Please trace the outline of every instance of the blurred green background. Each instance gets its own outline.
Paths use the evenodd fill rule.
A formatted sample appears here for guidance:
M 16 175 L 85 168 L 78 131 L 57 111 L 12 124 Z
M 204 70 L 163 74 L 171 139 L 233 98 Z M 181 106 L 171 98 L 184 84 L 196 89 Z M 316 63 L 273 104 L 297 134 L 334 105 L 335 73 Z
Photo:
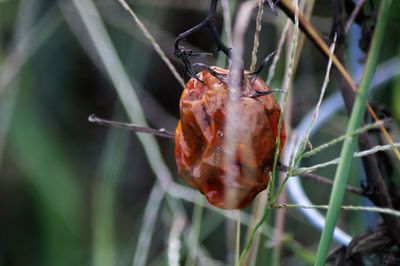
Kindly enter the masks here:
M 88 116 L 93 113 L 101 117 L 128 122 L 135 113 L 135 105 L 129 117 L 116 91 L 82 16 L 98 25 L 99 18 L 105 26 L 116 52 L 113 59 L 120 60 L 138 96 L 148 122 L 152 126 L 174 130 L 179 116 L 178 102 L 182 88 L 138 28 L 129 14 L 116 0 L 95 0 L 95 9 L 86 3 L 90 0 L 80 1 L 83 14 L 77 11 L 76 1 L 34 0 L 0 0 L 0 265 L 129 265 L 139 263 L 134 257 L 138 250 L 149 255 L 144 265 L 166 265 L 169 239 L 178 213 L 185 212 L 187 226 L 185 230 L 198 226 L 199 238 L 206 258 L 210 257 L 222 264 L 232 260 L 229 237 L 232 227 L 224 216 L 213 210 L 198 208 L 191 202 L 169 196 L 161 198 L 155 206 L 154 232 L 144 238 L 150 243 L 148 248 L 139 249 L 139 235 L 143 230 L 145 211 L 150 195 L 157 199 L 156 176 L 151 166 L 158 157 L 148 159 L 137 136 L 133 132 L 96 126 L 88 122 Z M 173 42 L 177 35 L 202 20 L 206 15 L 210 1 L 143 1 L 127 1 L 144 23 L 181 74 L 183 65 L 173 57 Z M 325 73 L 326 62 L 306 40 L 294 83 L 291 125 L 296 125 L 316 103 Z M 284 244 L 283 256 L 287 265 L 309 264 L 307 256 L 314 253 L 319 239 L 319 232 L 314 229 L 294 210 L 289 210 L 285 231 L 297 241 Z M 398 124 L 400 117 L 400 79 L 387 83 L 373 97 L 373 104 L 384 107 L 395 116 L 394 137 L 399 141 Z M 260 42 L 259 60 L 275 49 L 284 20 L 284 13 L 277 18 L 266 8 Z M 396 1 L 381 57 L 382 61 L 397 57 L 399 49 L 398 24 L 400 20 L 400 3 Z M 347 122 L 345 114 L 341 113 L 329 122 L 312 141 L 314 147 L 343 133 Z M 324 36 L 328 36 L 331 26 L 331 9 L 324 1 L 316 1 L 312 21 Z M 357 213 L 345 213 L 339 223 L 351 234 L 362 232 L 365 228 L 365 216 Z M 157 139 L 164 160 L 176 182 L 181 183 L 175 169 L 173 142 L 167 139 Z M 327 203 L 330 188 L 307 180 L 304 185 L 314 203 L 323 204 Z M 197 51 L 215 51 L 214 46 L 207 32 L 201 32 L 190 38 L 186 45 Z M 311 165 L 337 157 L 340 150 L 340 145 L 304 163 Z M 246 36 L 246 49 L 245 62 L 249 65 L 255 22 L 253 18 Z M 272 87 L 281 87 L 284 63 L 280 61 Z M 360 164 L 356 162 L 351 180 L 354 185 L 360 185 L 357 175 Z M 193 248 L 182 243 L 181 251 L 182 262 Z M 359 197 L 347 196 L 345 204 L 362 204 Z M 319 174 L 332 177 L 335 167 L 319 170 Z M 205 64 L 216 65 L 217 52 L 213 57 L 202 59 Z M 357 67 L 359 58 L 350 51 L 349 56 Z M 328 94 L 335 92 L 335 81 L 328 86 Z M 260 257 L 271 249 L 263 243 Z M 222 19 L 220 12 L 216 23 L 221 29 Z M 200 194 L 190 192 L 193 199 L 201 199 Z M 398 178 L 398 167 L 391 175 Z M 104 40 L 96 39 L 101 46 Z

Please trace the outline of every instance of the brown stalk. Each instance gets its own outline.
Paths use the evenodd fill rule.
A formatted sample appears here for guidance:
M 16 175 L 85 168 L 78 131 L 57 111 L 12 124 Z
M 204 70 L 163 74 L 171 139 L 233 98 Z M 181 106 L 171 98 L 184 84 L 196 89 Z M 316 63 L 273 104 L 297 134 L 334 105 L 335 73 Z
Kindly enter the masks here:
M 329 47 L 317 31 L 313 26 L 300 11 L 298 16 L 299 22 L 299 27 L 307 37 L 315 46 L 322 54 L 327 59 L 329 59 Z M 358 89 L 354 81 L 344 66 L 339 59 L 335 56 L 332 57 L 332 62 L 335 67 L 347 84 L 352 90 L 355 94 Z M 277 4 L 286 15 L 292 20 L 294 20 L 295 13 L 295 8 L 292 4 L 290 0 L 280 0 Z M 390 135 L 383 125 L 379 127 L 382 132 L 384 137 L 389 144 L 393 144 L 394 142 Z M 379 119 L 377 115 L 369 103 L 367 103 L 367 110 L 375 121 L 378 121 Z M 398 159 L 400 161 L 400 152 L 396 147 L 393 151 Z
M 363 165 L 365 170 L 368 187 L 372 188 L 372 193 L 368 193 L 367 196 L 376 206 L 382 207 L 393 208 L 393 205 L 383 178 L 378 166 L 378 161 L 376 155 L 370 155 L 362 159 Z M 339 36 L 337 44 L 340 48 L 336 50 L 338 58 L 342 62 L 344 62 L 345 42 L 346 35 L 345 26 L 346 24 L 344 6 L 342 0 L 333 0 L 333 6 L 334 14 L 333 18 L 332 35 L 335 31 Z M 392 232 L 393 240 L 398 244 L 400 244 L 400 220 L 393 216 L 381 214 L 383 219 L 388 228 L 392 228 Z M 341 84 L 340 89 L 343 95 L 348 95 L 348 99 L 345 99 L 345 105 L 347 111 L 350 115 L 355 96 L 352 92 L 351 88 L 344 83 L 340 75 L 338 75 Z M 360 149 L 369 149 L 373 146 L 367 133 L 365 132 L 360 134 L 358 140 Z
M 159 129 L 141 126 L 134 124 L 122 122 L 114 121 L 97 117 L 97 116 L 93 114 L 89 116 L 88 121 L 94 124 L 102 126 L 119 128 L 133 131 L 143 133 L 152 134 L 157 136 L 171 139 L 175 139 L 175 133 L 164 129 L 164 128 Z M 333 181 L 325 177 L 310 173 L 305 173 L 298 176 L 331 186 L 333 185 Z M 360 195 L 365 195 L 364 190 L 351 186 L 347 186 L 347 191 Z M 282 172 L 286 172 L 289 168 L 287 166 L 279 164 L 277 169 Z
M 342 62 L 344 62 L 345 21 L 343 15 L 343 8 L 341 0 L 333 0 L 334 14 L 334 30 L 338 35 L 336 54 L 331 58 L 338 77 L 340 88 L 345 104 L 347 112 L 350 113 L 355 99 L 355 94 L 358 90 L 356 85 Z M 363 163 L 365 170 L 368 184 L 367 187 L 370 192 L 366 194 L 370 200 L 377 206 L 391 208 L 393 207 L 388 191 L 382 176 L 379 170 L 377 158 L 374 155 L 363 157 Z M 323 39 L 312 25 L 303 14 L 299 13 L 299 27 L 308 38 L 325 57 L 329 59 L 329 48 Z M 400 246 L 400 221 L 395 217 L 388 215 L 382 214 L 382 218 L 389 228 L 393 228 L 392 232 L 393 240 Z M 295 10 L 290 0 L 280 0 L 278 5 L 286 14 L 289 18 L 294 19 Z M 359 145 L 361 150 L 373 148 L 367 133 L 363 133 L 359 135 Z M 393 141 L 383 124 L 380 128 L 387 142 L 392 145 Z M 379 120 L 375 112 L 367 102 L 367 110 L 375 121 Z M 392 150 L 400 161 L 400 155 L 398 149 Z

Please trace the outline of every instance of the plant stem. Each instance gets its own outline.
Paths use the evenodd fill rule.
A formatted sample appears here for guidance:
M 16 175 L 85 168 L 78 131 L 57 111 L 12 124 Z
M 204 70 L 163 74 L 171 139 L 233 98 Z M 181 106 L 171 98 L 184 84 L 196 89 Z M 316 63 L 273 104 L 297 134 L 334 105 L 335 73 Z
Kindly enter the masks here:
M 236 265 L 239 265 L 240 249 L 240 243 L 241 225 L 241 217 L 240 210 L 237 210 L 237 218 L 236 235 L 236 255 L 235 262 L 236 260 Z
M 123 132 L 119 130 L 111 129 L 108 134 L 106 143 L 102 155 L 102 161 L 97 173 L 99 179 L 96 184 L 96 191 L 94 199 L 93 238 L 93 248 L 92 261 L 93 265 L 111 265 L 116 263 L 116 256 L 114 233 L 114 217 L 115 195 L 117 186 L 117 182 L 122 170 L 122 166 L 125 161 L 129 137 L 129 132 Z
M 336 173 L 335 180 L 330 199 L 326 222 L 319 244 L 315 265 L 325 265 L 325 264 L 333 233 L 343 199 L 346 185 L 352 161 L 352 155 L 355 149 L 357 142 L 351 137 L 347 137 L 344 142 L 342 147 L 341 156 L 342 159 L 339 164 Z M 357 129 L 360 125 L 365 112 L 367 97 L 367 91 L 374 74 L 377 63 L 385 29 L 388 19 L 389 12 L 390 10 L 391 0 L 383 0 L 381 4 L 378 17 L 379 19 L 377 23 L 373 39 L 371 44 L 370 51 L 356 99 L 353 108 L 347 130 L 347 134 L 349 135 Z
M 200 240 L 201 242 L 200 236 L 202 221 L 202 217 L 204 206 L 203 204 L 195 204 L 192 216 L 192 224 L 190 229 L 189 240 L 192 244 L 193 248 L 189 250 L 185 264 L 186 266 L 195 265 L 198 255 L 198 251 L 200 244 Z M 201 202 L 203 202 L 203 198 L 201 194 L 198 195 L 200 203 Z
M 313 44 L 322 53 L 327 59 L 329 55 L 329 48 L 328 46 L 322 37 L 313 26 L 305 17 L 302 13 L 298 13 L 299 21 L 299 27 Z M 335 67 L 345 81 L 348 86 L 355 92 L 357 91 L 357 87 L 354 81 L 344 66 L 336 56 L 333 56 L 332 60 Z M 295 21 L 295 8 L 291 1 L 292 0 L 281 0 L 277 2 L 277 6 L 293 21 Z M 391 136 L 388 132 L 386 128 L 382 125 L 380 129 L 386 141 L 390 144 L 394 142 Z M 374 111 L 369 103 L 366 104 L 367 110 L 375 121 L 379 121 L 379 119 L 375 111 Z M 400 161 L 400 152 L 398 149 L 394 149 L 393 152 Z

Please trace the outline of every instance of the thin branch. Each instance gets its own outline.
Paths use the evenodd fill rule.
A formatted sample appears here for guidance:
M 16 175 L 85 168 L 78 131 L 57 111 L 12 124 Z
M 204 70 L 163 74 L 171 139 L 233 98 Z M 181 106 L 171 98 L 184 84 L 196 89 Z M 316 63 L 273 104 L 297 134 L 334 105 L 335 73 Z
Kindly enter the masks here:
M 298 16 L 299 22 L 299 27 L 319 51 L 327 58 L 329 58 L 329 47 L 321 36 L 303 14 L 300 11 Z M 349 87 L 356 93 L 358 90 L 356 84 L 349 73 L 344 66 L 336 56 L 333 56 L 332 60 L 335 67 L 346 82 Z M 291 20 L 295 21 L 295 17 L 296 10 L 294 6 L 290 0 L 280 0 L 277 4 Z M 379 128 L 383 132 L 384 137 L 389 144 L 393 144 L 394 142 L 391 136 L 387 130 L 383 126 Z M 375 121 L 379 120 L 378 116 L 368 102 L 367 104 L 367 110 Z M 400 152 L 397 148 L 393 150 L 398 160 L 400 160 Z
M 303 173 L 299 174 L 299 176 L 305 179 L 312 180 L 310 181 L 315 181 L 319 183 L 327 185 L 332 186 L 334 182 L 333 180 L 322 176 L 311 173 Z M 347 184 L 346 189 L 347 191 L 353 193 L 363 196 L 366 194 L 364 190 L 360 188 L 355 187 L 348 185 Z M 278 165 L 277 167 L 278 171 L 285 172 L 287 172 L 289 168 L 287 166 L 283 165 Z
M 400 211 L 388 208 L 371 207 L 367 206 L 359 206 L 346 205 L 339 207 L 343 210 L 350 211 L 362 211 L 378 213 L 384 214 L 388 214 L 393 216 L 400 217 Z M 327 210 L 329 209 L 329 205 L 308 205 L 288 204 L 282 204 L 273 206 L 271 207 L 275 208 L 296 208 L 315 209 L 322 209 Z
M 365 0 L 359 0 L 357 3 L 357 4 L 353 10 L 353 11 L 350 16 L 346 24 L 345 29 L 345 33 L 347 34 L 350 29 L 350 28 L 361 9 L 365 2 Z
M 295 169 L 293 169 L 291 175 L 297 175 L 305 173 L 309 173 L 328 166 L 333 165 L 339 164 L 339 162 L 343 159 L 340 157 L 337 158 L 320 164 L 317 164 L 310 167 L 302 167 Z M 395 149 L 400 147 L 400 143 L 393 143 L 395 144 L 379 145 L 373 147 L 373 148 L 359 152 L 357 152 L 353 153 L 353 157 L 364 157 L 376 153 L 380 151 L 386 151 Z M 346 140 L 351 141 L 352 137 L 350 137 Z
M 174 66 L 167 57 L 164 52 L 151 34 L 147 29 L 145 26 L 135 13 L 129 6 L 126 2 L 125 0 L 118 0 L 124 9 L 126 9 L 130 14 L 139 28 L 140 30 L 153 46 L 154 49 L 161 58 L 165 63 L 173 75 L 183 88 L 185 84 L 182 78 L 178 73 L 175 67 Z
M 281 141 L 280 137 L 283 123 L 283 119 L 286 111 L 286 102 L 288 98 L 288 94 L 293 77 L 294 66 L 296 53 L 297 49 L 299 34 L 299 18 L 298 16 L 300 11 L 299 8 L 299 0 L 294 0 L 295 9 L 295 13 L 293 31 L 293 35 L 292 39 L 290 43 L 289 56 L 287 63 L 282 89 L 286 92 L 281 99 L 281 106 L 282 110 L 279 117 L 277 135 L 275 143 L 276 146 L 275 151 L 271 177 L 270 183 L 272 188 L 275 188 L 275 180 L 276 176 L 275 173 L 275 169 L 277 165 L 280 151 L 279 146 L 280 148 Z M 273 193 L 269 193 L 269 201 L 274 202 L 279 196 L 284 187 L 285 179 L 278 189 L 277 193 L 274 196 Z
M 332 64 L 332 57 L 334 53 L 337 36 L 335 33 L 335 36 L 330 48 L 330 55 L 326 72 L 324 80 L 319 99 L 315 108 L 315 110 L 308 128 L 305 135 L 302 140 L 301 144 L 297 153 L 295 156 L 294 164 L 297 165 L 297 164 L 301 159 L 305 149 L 310 137 L 311 131 L 312 128 L 315 122 L 318 117 L 320 108 L 329 80 L 330 72 Z
M 330 141 L 312 149 L 309 151 L 304 153 L 302 157 L 309 157 L 318 153 L 344 140 L 347 136 L 348 135 L 344 134 Z M 380 121 L 370 124 L 368 124 L 358 129 L 351 134 L 351 136 L 369 131 L 369 130 L 380 127 L 380 125 L 385 123 L 385 120 L 380 120 Z
M 262 18 L 264 10 L 263 8 L 264 6 L 264 0 L 259 0 L 258 5 L 258 11 L 256 21 L 256 30 L 255 30 L 253 43 L 252 56 L 251 62 L 250 71 L 254 71 L 256 67 L 257 61 L 257 52 L 259 45 L 259 37 L 262 27 Z
M 288 18 L 287 21 L 286 21 L 279 40 L 273 61 L 269 69 L 268 75 L 267 79 L 266 84 L 270 85 L 273 78 L 275 74 L 275 70 L 281 54 L 286 38 L 287 34 L 290 25 L 290 21 Z
M 162 137 L 173 139 L 175 138 L 175 134 L 172 132 L 168 131 L 163 128 L 158 129 L 154 129 L 149 127 L 141 126 L 139 126 L 135 124 L 122 122 L 114 121 L 109 120 L 100 118 L 93 114 L 88 117 L 88 121 L 95 124 L 109 127 L 113 127 L 131 130 L 137 132 L 142 133 L 146 133 Z
M 130 130 L 137 132 L 150 134 L 171 139 L 175 139 L 175 134 L 162 128 L 160 129 L 156 129 L 143 126 L 139 126 L 135 124 L 122 122 L 113 121 L 101 118 L 94 115 L 90 115 L 89 118 L 89 122 L 102 126 L 115 127 Z M 315 170 L 325 166 L 337 163 L 340 159 L 338 158 L 320 165 L 315 165 L 309 168 L 298 168 L 294 170 L 299 176 L 304 178 L 318 182 L 322 184 L 330 185 L 334 184 L 332 180 L 325 177 L 313 174 L 307 170 L 316 168 Z M 385 145 L 381 146 L 377 146 L 370 150 L 366 151 L 359 152 L 354 154 L 354 156 L 359 157 L 369 155 L 369 154 L 390 149 L 394 145 Z M 350 192 L 361 195 L 365 195 L 365 192 L 361 189 L 350 186 L 347 186 L 347 190 Z M 290 169 L 287 166 L 280 164 L 277 166 L 277 170 L 282 172 L 286 172 Z M 396 142 L 395 146 L 400 146 L 400 144 Z

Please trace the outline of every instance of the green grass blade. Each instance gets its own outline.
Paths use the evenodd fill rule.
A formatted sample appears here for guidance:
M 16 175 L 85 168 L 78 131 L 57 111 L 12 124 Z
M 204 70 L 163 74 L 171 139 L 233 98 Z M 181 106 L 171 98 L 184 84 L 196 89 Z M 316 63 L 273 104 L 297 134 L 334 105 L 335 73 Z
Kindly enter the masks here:
M 17 101 L 9 138 L 13 158 L 25 175 L 37 200 L 39 216 L 43 225 L 44 244 L 43 265 L 80 265 L 84 262 L 82 257 L 83 245 L 83 236 L 82 223 L 83 205 L 82 190 L 78 182 L 78 173 L 73 170 L 72 163 L 64 152 L 63 142 L 52 129 L 49 123 L 43 120 L 39 111 L 34 106 L 34 96 L 25 90 L 20 93 Z
M 161 203 L 164 197 L 165 192 L 157 182 L 153 187 L 151 191 L 150 196 L 147 202 L 143 219 L 143 225 L 141 228 L 141 233 L 140 233 L 132 263 L 133 266 L 142 266 L 146 265 L 148 255 L 152 237 L 157 217 L 161 207 Z
M 94 202 L 95 206 L 94 209 L 93 230 L 94 228 L 93 237 L 93 256 L 92 260 L 94 265 L 102 266 L 115 265 L 116 263 L 114 240 L 114 230 L 113 232 L 115 212 L 114 211 L 116 186 L 117 184 L 117 180 L 121 173 L 124 160 L 127 151 L 129 136 L 129 132 L 116 129 L 111 129 L 108 134 L 104 150 L 102 155 L 101 164 L 98 170 L 98 182 L 96 186 Z
M 89 0 L 73 1 L 88 31 L 94 46 L 115 88 L 123 106 L 132 122 L 139 125 L 147 126 L 145 116 L 139 100 L 118 55 L 95 6 L 93 2 Z M 137 135 L 143 146 L 150 165 L 154 171 L 161 183 L 164 189 L 172 182 L 172 176 L 161 155 L 160 149 L 154 137 L 150 135 L 138 134 Z
M 118 54 L 95 5 L 92 0 L 74 0 L 73 3 L 85 27 L 89 34 L 90 40 L 93 46 L 100 58 L 108 75 L 131 122 L 143 126 L 148 126 L 143 109 L 131 82 Z M 165 193 L 170 186 L 174 186 L 172 175 L 163 158 L 159 147 L 153 135 L 139 134 L 136 135 L 143 146 L 145 154 L 152 170 L 157 177 L 158 182 L 161 188 L 160 193 L 160 200 L 164 197 Z M 184 216 L 184 210 L 181 202 L 171 197 L 167 197 L 167 203 L 175 213 L 180 213 Z M 142 250 L 142 254 L 147 254 L 148 250 Z M 154 227 L 150 225 L 149 229 L 151 233 Z M 153 190 L 158 188 L 154 186 Z M 141 231 L 146 233 L 146 230 Z
M 319 244 L 315 265 L 325 265 L 333 233 L 342 203 L 352 160 L 352 156 L 357 144 L 356 138 L 351 137 L 347 137 L 343 144 L 341 154 L 341 159 L 336 172 L 334 184 L 329 203 L 329 208 L 325 225 Z M 385 28 L 388 20 L 391 3 L 391 0 L 383 0 L 380 6 L 376 28 L 364 72 L 356 99 L 354 104 L 347 131 L 348 136 L 357 129 L 360 125 L 365 112 L 367 97 L 367 92 L 375 71 L 383 38 Z
M 123 8 L 127 10 L 134 20 L 136 24 L 145 37 L 149 40 L 153 47 L 154 51 L 158 52 L 157 53 L 167 66 L 172 74 L 181 86 L 184 87 L 185 83 L 182 77 L 178 73 L 176 69 L 169 59 L 168 59 L 166 55 L 149 31 L 147 29 L 143 23 L 136 14 L 131 7 L 127 4 L 125 0 L 118 0 L 123 7 Z
M 199 244 L 201 241 L 200 237 L 202 221 L 203 211 L 204 207 L 203 204 L 195 204 L 192 216 L 192 222 L 190 230 L 189 239 L 192 243 L 193 249 L 190 250 L 185 263 L 186 266 L 195 265 L 196 259 L 198 255 L 198 252 Z M 203 196 L 199 194 L 198 197 L 199 197 L 199 201 L 203 202 Z
M 52 35 L 52 34 L 56 32 L 62 24 L 62 20 L 56 7 L 51 7 L 50 10 L 45 13 L 35 25 L 30 28 L 13 48 L 4 60 L 1 61 L 0 68 L 0 95 L 7 89 L 24 65 Z

